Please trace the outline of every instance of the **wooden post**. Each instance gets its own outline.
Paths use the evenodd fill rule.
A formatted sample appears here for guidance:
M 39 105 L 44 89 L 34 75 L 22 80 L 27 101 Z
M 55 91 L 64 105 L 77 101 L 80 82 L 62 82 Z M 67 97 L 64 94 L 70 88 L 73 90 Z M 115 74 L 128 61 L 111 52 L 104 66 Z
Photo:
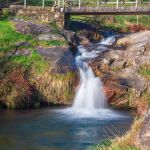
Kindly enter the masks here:
M 97 3 L 97 10 L 99 10 L 100 1 L 98 0 Z
M 116 7 L 117 10 L 119 7 L 119 0 L 117 0 Z
M 65 7 L 65 0 L 63 0 L 63 10 Z
M 58 8 L 60 8 L 60 0 L 58 0 Z
M 24 0 L 24 8 L 26 8 L 27 2 L 26 4 L 26 0 Z
M 138 7 L 138 0 L 136 0 L 136 10 Z
M 81 0 L 79 0 L 79 11 L 81 8 Z
M 139 25 L 139 15 L 137 15 L 137 25 Z
M 44 9 L 45 5 L 45 0 L 43 0 L 42 8 L 43 7 Z

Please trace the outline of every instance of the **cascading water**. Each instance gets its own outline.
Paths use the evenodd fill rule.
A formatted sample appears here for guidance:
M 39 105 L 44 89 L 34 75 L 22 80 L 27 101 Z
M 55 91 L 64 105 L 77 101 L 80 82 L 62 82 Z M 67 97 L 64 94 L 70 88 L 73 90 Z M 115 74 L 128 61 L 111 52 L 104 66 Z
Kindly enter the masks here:
M 106 50 L 105 48 L 104 50 L 104 45 L 113 45 L 111 44 L 115 41 L 115 37 L 114 36 L 102 40 L 99 47 L 101 51 L 94 51 L 89 52 L 82 46 L 78 46 L 78 54 L 76 57 L 76 63 L 80 73 L 80 83 L 75 96 L 74 102 L 72 107 L 73 109 L 78 111 L 81 110 L 91 111 L 100 109 L 105 108 L 106 104 L 106 97 L 103 90 L 103 85 L 100 79 L 94 75 L 92 68 L 89 66 L 87 61 L 96 57 L 97 57 L 99 52 Z
M 97 54 L 92 52 L 93 53 L 87 52 L 86 53 L 86 49 L 84 47 L 80 46 L 78 48 L 80 55 L 76 56 L 76 63 L 79 69 L 80 75 L 80 84 L 77 91 L 74 102 L 73 107 L 73 109 L 83 109 L 92 111 L 93 110 L 97 109 L 104 108 L 106 99 L 105 95 L 103 91 L 103 87 L 102 83 L 98 77 L 95 77 L 94 73 L 93 73 L 92 69 L 88 64 L 86 61 L 86 60 L 97 56 Z
M 99 43 L 95 45 L 96 46 L 96 50 L 94 50 L 94 47 L 92 51 L 91 50 L 92 48 L 89 50 L 82 46 L 78 46 L 78 53 L 76 56 L 76 63 L 79 70 L 80 76 L 80 83 L 77 89 L 76 94 L 74 100 L 73 106 L 66 109 L 59 110 L 57 111 L 62 113 L 62 114 L 71 118 L 94 118 L 102 120 L 106 120 L 125 117 L 111 109 L 107 107 L 106 98 L 103 88 L 103 84 L 99 78 L 95 76 L 93 71 L 91 67 L 88 64 L 89 61 L 97 57 L 100 53 L 109 49 L 108 46 L 112 45 L 113 44 L 115 40 L 115 36 L 112 36 L 105 39 L 104 39 Z

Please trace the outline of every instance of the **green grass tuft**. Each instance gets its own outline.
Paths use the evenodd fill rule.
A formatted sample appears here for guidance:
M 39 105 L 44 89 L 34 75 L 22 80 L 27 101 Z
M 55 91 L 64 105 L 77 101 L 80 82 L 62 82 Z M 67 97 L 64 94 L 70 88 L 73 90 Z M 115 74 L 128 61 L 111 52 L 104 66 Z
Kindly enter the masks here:
M 143 76 L 149 80 L 150 80 L 150 66 L 146 64 L 141 66 L 140 66 L 139 70 L 139 74 Z

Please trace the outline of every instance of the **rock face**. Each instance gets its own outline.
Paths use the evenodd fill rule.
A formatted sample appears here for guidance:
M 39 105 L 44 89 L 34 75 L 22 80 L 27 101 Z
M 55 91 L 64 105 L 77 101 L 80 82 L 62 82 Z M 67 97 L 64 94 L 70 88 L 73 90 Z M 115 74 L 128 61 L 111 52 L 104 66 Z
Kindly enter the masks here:
M 123 38 L 118 40 L 117 43 L 119 45 L 123 45 L 127 46 L 127 48 L 125 52 L 124 50 L 123 57 L 127 58 L 128 62 L 132 64 L 134 66 L 139 66 L 139 64 L 141 65 L 145 64 L 149 64 L 150 60 L 149 54 L 150 52 L 150 44 L 149 46 L 150 40 L 150 31 L 144 31 L 140 32 L 133 34 L 127 36 Z
M 104 87 L 106 94 L 108 98 L 108 102 L 116 107 L 136 107 L 140 101 L 139 100 L 143 93 L 147 91 L 148 93 L 149 85 L 149 80 L 146 80 L 144 76 L 142 76 L 139 72 L 139 70 L 141 66 L 150 65 L 150 31 L 144 31 L 129 35 L 128 35 L 122 38 L 117 41 L 117 45 L 112 47 L 108 48 L 108 50 L 101 53 L 100 54 L 91 64 L 92 67 L 95 72 L 96 75 L 100 77 L 103 81 L 104 83 Z M 148 108 L 145 106 L 143 106 L 143 108 Z M 94 47 L 98 49 L 98 46 Z M 144 109 L 143 112 L 141 113 L 144 113 Z
M 143 43 L 144 45 L 147 44 L 150 39 L 150 31 L 149 32 L 148 30 L 139 32 L 129 35 L 125 36 L 125 37 L 118 40 L 117 43 L 118 45 L 122 45 L 120 44 L 125 45 L 131 45 L 139 43 Z
M 54 72 L 57 73 L 66 74 L 64 73 L 72 72 L 77 70 L 75 63 L 75 59 L 72 54 L 70 50 L 68 48 L 62 47 L 57 47 L 49 48 L 45 49 L 37 47 L 37 52 L 43 56 L 44 56 L 45 60 L 49 61 L 52 68 L 51 70 L 54 74 Z
M 150 148 L 150 112 L 149 112 L 146 117 L 143 123 L 139 137 L 139 144 L 142 145 L 141 148 L 141 150 L 149 150 Z
M 36 24 L 32 22 L 28 21 L 26 21 L 22 19 L 21 19 L 16 18 L 12 20 L 15 24 L 16 30 L 21 33 L 26 34 L 31 34 L 35 35 L 42 34 L 46 34 L 51 32 L 51 28 L 49 26 L 41 24 Z

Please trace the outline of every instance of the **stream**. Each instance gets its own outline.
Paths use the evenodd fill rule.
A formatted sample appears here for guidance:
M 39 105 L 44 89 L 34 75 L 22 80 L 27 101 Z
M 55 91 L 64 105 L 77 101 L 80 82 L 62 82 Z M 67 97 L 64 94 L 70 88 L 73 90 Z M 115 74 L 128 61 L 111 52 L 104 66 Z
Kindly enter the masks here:
M 100 51 L 94 51 L 88 52 L 83 46 L 79 46 L 78 49 L 79 52 L 76 57 L 76 63 L 79 70 L 80 80 L 76 93 L 74 100 L 73 106 L 68 108 L 58 107 L 45 108 L 32 110 L 1 110 L 0 113 L 0 150 L 85 150 L 90 146 L 94 144 L 99 144 L 103 140 L 117 136 L 123 135 L 130 127 L 133 120 L 132 115 L 128 112 L 124 111 L 120 111 L 114 110 L 108 107 L 106 102 L 107 98 L 104 93 L 103 88 L 103 84 L 99 78 L 95 77 L 91 67 L 88 65 L 88 61 L 92 59 L 97 57 L 100 52 L 106 50 L 108 45 L 112 45 L 116 37 L 110 37 L 103 40 L 99 43 L 99 47 Z
M 132 122 L 132 117 L 128 112 L 116 111 L 112 110 L 118 115 L 114 116 L 111 112 L 107 117 L 104 117 L 107 112 L 103 112 L 100 117 L 78 117 L 71 115 L 73 114 L 65 113 L 66 109 L 58 108 L 42 108 L 44 109 L 30 110 L 4 110 L 0 112 L 0 149 L 3 150 L 84 150 L 91 145 L 100 143 L 100 141 L 109 138 L 114 137 L 117 135 L 121 135 L 126 132 L 129 128 Z

